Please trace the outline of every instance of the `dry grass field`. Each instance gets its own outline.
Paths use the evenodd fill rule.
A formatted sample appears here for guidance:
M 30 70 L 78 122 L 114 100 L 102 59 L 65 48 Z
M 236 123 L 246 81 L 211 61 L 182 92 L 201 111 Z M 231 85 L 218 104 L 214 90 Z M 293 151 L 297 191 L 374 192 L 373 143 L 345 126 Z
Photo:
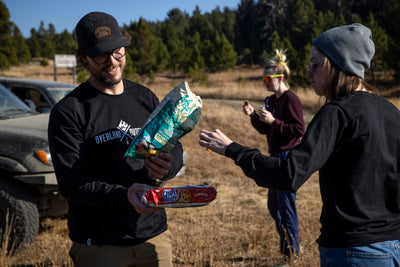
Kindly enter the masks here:
M 212 129 L 219 128 L 235 141 L 251 147 L 257 147 L 267 154 L 267 146 L 265 137 L 260 135 L 252 128 L 248 117 L 243 114 L 241 108 L 244 99 L 249 99 L 255 106 L 260 105 L 267 94 L 260 79 L 262 68 L 238 68 L 227 72 L 210 74 L 207 82 L 203 85 L 189 83 L 192 90 L 203 98 L 203 111 L 198 124 L 192 132 L 182 138 L 183 145 L 188 154 L 188 161 L 185 175 L 169 181 L 166 186 L 196 185 L 206 183 L 216 188 L 218 192 L 217 199 L 207 206 L 197 208 L 167 209 L 170 230 L 173 235 L 173 254 L 175 266 L 222 266 L 270 266 L 280 261 L 279 246 L 279 239 L 274 223 L 267 209 L 267 189 L 259 187 L 228 159 L 206 150 L 198 145 L 198 134 L 201 129 Z M 8 256 L 0 253 L 0 266 L 8 267 L 33 266 L 72 266 L 68 254 L 70 243 L 65 218 L 47 218 L 41 222 L 41 231 L 33 245 L 23 253 L 13 256 Z M 321 206 L 317 172 L 297 192 L 297 206 L 299 218 L 302 253 L 297 266 L 319 266 L 319 257 L 316 240 L 320 230 L 319 217 Z M 53 80 L 53 72 L 52 65 L 43 68 L 36 63 L 1 72 L 0 75 Z M 149 84 L 144 77 L 142 83 L 154 90 L 161 100 L 177 84 L 188 78 L 167 73 L 156 77 L 156 82 Z M 300 97 L 305 108 L 305 118 L 307 123 L 322 102 L 310 88 L 293 88 Z M 72 70 L 66 70 L 66 74 L 58 76 L 60 81 L 72 82 Z M 395 88 L 390 88 L 391 100 L 399 107 Z

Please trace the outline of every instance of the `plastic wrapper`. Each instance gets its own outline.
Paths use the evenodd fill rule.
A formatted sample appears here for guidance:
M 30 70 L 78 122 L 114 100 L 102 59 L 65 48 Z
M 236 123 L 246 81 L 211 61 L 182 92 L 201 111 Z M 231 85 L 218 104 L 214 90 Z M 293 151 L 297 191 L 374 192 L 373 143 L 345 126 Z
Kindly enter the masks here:
M 145 202 L 148 206 L 155 207 L 167 207 L 171 208 L 192 207 L 197 207 L 207 205 L 213 201 L 216 197 L 217 193 L 216 189 L 213 187 L 205 185 L 190 185 L 186 186 L 177 187 L 169 188 L 161 188 L 148 190 L 144 195 Z
M 170 152 L 182 137 L 193 130 L 199 119 L 202 109 L 202 102 L 200 97 L 195 95 L 190 89 L 188 83 L 185 81 L 176 87 L 166 95 L 159 105 L 151 114 L 138 134 L 127 149 L 125 156 L 136 158 L 144 158 L 144 156 L 137 153 L 136 149 L 139 142 L 144 141 L 157 151 Z

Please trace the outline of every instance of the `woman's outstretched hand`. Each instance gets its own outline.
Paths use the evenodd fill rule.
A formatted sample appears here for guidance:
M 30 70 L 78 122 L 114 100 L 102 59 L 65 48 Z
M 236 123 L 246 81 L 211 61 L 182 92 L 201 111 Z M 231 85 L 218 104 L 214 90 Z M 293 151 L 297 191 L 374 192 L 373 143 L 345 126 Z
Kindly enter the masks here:
M 204 147 L 221 155 L 225 155 L 225 151 L 228 145 L 230 145 L 233 141 L 229 138 L 222 132 L 218 129 L 217 129 L 213 131 L 201 130 L 199 135 L 200 139 L 199 144 Z

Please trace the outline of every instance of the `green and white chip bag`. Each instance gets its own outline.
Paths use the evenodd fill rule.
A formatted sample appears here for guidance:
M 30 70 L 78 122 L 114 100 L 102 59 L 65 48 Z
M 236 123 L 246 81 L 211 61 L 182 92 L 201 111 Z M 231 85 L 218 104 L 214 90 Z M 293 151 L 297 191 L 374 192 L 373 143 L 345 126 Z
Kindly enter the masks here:
M 170 152 L 182 137 L 194 129 L 200 117 L 202 108 L 202 102 L 200 97 L 195 95 L 190 89 L 188 83 L 185 81 L 176 87 L 166 95 L 159 105 L 150 115 L 141 130 L 129 146 L 124 156 L 127 156 L 135 158 L 145 158 L 142 156 L 137 154 L 135 149 L 139 142 L 144 141 L 153 145 L 155 149 L 165 152 Z

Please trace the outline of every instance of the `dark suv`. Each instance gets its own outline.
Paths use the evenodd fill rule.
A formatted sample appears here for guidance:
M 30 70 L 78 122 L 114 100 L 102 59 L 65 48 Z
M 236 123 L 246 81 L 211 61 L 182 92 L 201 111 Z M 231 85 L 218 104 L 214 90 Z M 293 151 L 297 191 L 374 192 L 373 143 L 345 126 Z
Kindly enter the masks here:
M 26 103 L 33 109 L 41 113 L 49 113 L 52 107 L 61 99 L 67 94 L 73 90 L 77 86 L 67 83 L 41 80 L 16 78 L 0 77 L 0 83 Z
M 49 114 L 42 114 L 32 110 L 16 96 L 0 84 L 0 246 L 17 251 L 27 247 L 34 241 L 39 229 L 39 221 L 40 217 L 62 215 L 67 213 L 67 202 L 59 195 L 58 187 L 53 168 L 48 146 L 47 130 Z

